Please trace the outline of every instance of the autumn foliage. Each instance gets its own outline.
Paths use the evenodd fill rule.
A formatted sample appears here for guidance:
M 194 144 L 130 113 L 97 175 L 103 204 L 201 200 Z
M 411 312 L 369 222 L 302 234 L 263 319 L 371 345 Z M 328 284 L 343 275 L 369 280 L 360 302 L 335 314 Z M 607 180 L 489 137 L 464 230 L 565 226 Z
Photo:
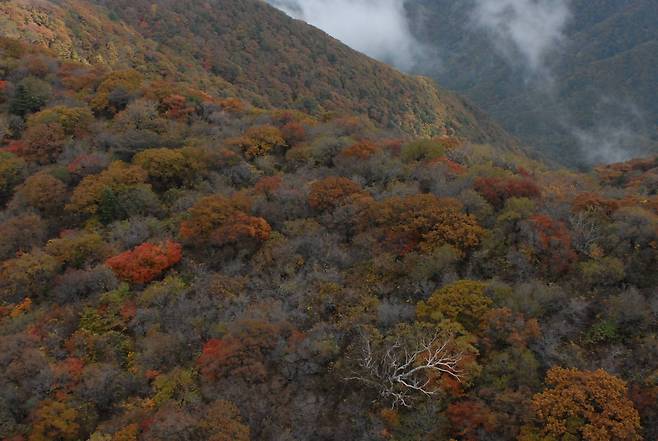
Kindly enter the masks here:
M 79 416 L 78 411 L 70 404 L 52 400 L 42 402 L 33 417 L 34 423 L 28 441 L 46 441 L 56 439 L 64 441 L 73 441 L 79 438 L 79 434 L 80 426 L 77 420 Z
M 576 257 L 575 251 L 573 250 L 571 237 L 568 229 L 564 223 L 553 219 L 545 215 L 537 215 L 530 218 L 536 234 L 536 241 L 535 246 L 537 250 L 537 257 L 540 261 L 544 270 L 548 273 L 555 275 L 563 273 L 569 270 Z
M 188 185 L 201 176 L 208 164 L 201 162 L 205 159 L 204 154 L 200 149 L 190 148 L 174 149 L 161 148 L 157 149 L 147 149 L 137 154 L 133 159 L 133 163 L 140 167 L 148 173 L 149 180 L 156 189 L 161 190 L 165 190 L 170 188 Z
M 108 74 L 98 87 L 95 94 L 90 103 L 92 110 L 97 113 L 102 114 L 112 115 L 124 109 L 128 102 L 130 94 L 134 93 L 138 88 L 142 82 L 142 78 L 141 74 L 134 70 L 124 70 L 122 71 L 116 71 Z
M 247 214 L 250 204 L 246 199 L 239 197 L 228 198 L 219 195 L 202 198 L 189 212 L 189 219 L 181 223 L 180 234 L 183 239 L 191 243 L 210 243 L 217 246 L 222 246 L 247 241 L 258 243 L 268 240 L 272 229 L 265 219 Z
M 578 194 L 572 201 L 572 210 L 577 213 L 586 212 L 593 212 L 608 216 L 615 212 L 621 205 L 619 201 L 606 198 L 600 194 L 589 192 Z
M 269 125 L 264 125 L 250 128 L 245 132 L 243 136 L 230 142 L 239 147 L 247 158 L 251 159 L 268 154 L 275 148 L 286 146 L 286 142 L 279 128 Z
M 29 177 L 17 191 L 17 194 L 29 205 L 44 213 L 51 214 L 56 213 L 62 209 L 66 196 L 67 189 L 64 183 L 60 180 L 46 173 L 39 173 Z
M 481 319 L 487 312 L 493 302 L 484 293 L 486 285 L 480 282 L 466 280 L 462 280 L 446 286 L 434 292 L 426 302 L 421 301 L 417 306 L 416 310 L 418 318 L 427 321 L 439 322 L 445 319 L 453 320 L 460 323 L 469 330 L 475 330 L 479 325 Z
M 28 127 L 35 127 L 40 125 L 57 124 L 62 127 L 65 135 L 70 136 L 79 136 L 86 133 L 90 125 L 94 120 L 93 115 L 89 109 L 85 107 L 54 106 L 32 115 L 28 118 Z
M 474 187 L 488 202 L 498 209 L 502 208 L 506 200 L 513 197 L 520 198 L 520 197 L 531 198 L 538 198 L 541 194 L 540 190 L 536 183 L 529 178 L 511 177 L 490 177 L 488 178 L 480 177 L 475 180 Z
M 197 361 L 201 374 L 208 380 L 215 381 L 230 376 L 239 377 L 249 381 L 264 381 L 267 371 L 264 362 L 265 354 L 274 347 L 277 332 L 277 328 L 271 324 L 258 321 L 250 320 L 239 323 L 239 329 L 234 333 L 222 339 L 211 339 L 204 346 L 202 352 Z
M 324 77 L 337 75 L 346 57 L 361 57 L 341 46 L 329 53 L 303 31 L 294 50 L 300 69 L 284 58 L 275 70 L 258 64 L 281 44 L 266 3 L 249 0 L 195 1 L 100 0 L 40 1 L 0 1 L 0 23 L 75 57 L 85 57 L 85 64 L 61 59 L 51 49 L 0 37 L 0 187 L 0 439 L 10 441 L 312 440 L 316 439 L 586 441 L 658 440 L 655 320 L 658 290 L 658 162 L 653 158 L 602 167 L 593 173 L 559 169 L 517 152 L 455 137 L 434 137 L 432 112 L 415 119 L 424 101 L 402 76 L 389 91 L 379 64 L 338 87 L 310 74 L 307 54 Z M 377 373 L 407 358 L 409 371 L 425 364 L 441 346 L 457 356 L 449 365 L 460 378 L 432 373 L 415 379 L 432 387 L 394 410 L 376 383 L 397 382 L 393 394 L 413 385 Z M 222 35 L 201 47 L 185 33 L 192 25 L 221 30 Z M 439 111 L 442 132 L 474 130 L 446 109 Z M 77 54 L 57 45 L 69 39 L 89 45 Z M 417 128 L 424 138 L 415 140 L 394 128 Z M 124 41 L 121 37 L 136 16 L 139 29 Z M 221 22 L 232 13 L 258 19 L 248 22 L 231 17 Z M 278 103 L 315 111 L 275 109 Z M 203 9 L 203 21 L 185 14 Z M 368 359 L 368 343 L 380 359 Z M 135 71 L 116 71 L 116 66 L 135 66 Z M 295 37 L 292 20 L 285 35 Z M 364 370 L 373 375 L 354 380 Z M 632 405 L 624 381 L 631 386 Z
M 13 194 L 13 190 L 21 181 L 24 175 L 25 161 L 13 154 L 0 151 L 0 204 L 4 204 L 9 197 Z
M 234 403 L 223 400 L 218 400 L 210 405 L 207 410 L 202 425 L 203 428 L 209 432 L 209 441 L 250 441 L 250 427 L 244 423 L 239 410 Z
M 182 246 L 172 241 L 167 241 L 159 245 L 148 243 L 142 244 L 130 251 L 114 256 L 106 261 L 106 265 L 110 267 L 120 278 L 135 283 L 147 283 L 153 280 L 159 276 L 166 270 L 180 261 L 182 256 Z
M 87 214 L 96 214 L 101 203 L 104 192 L 118 192 L 132 185 L 143 183 L 147 180 L 148 173 L 138 166 L 127 164 L 121 161 L 115 161 L 105 170 L 102 173 L 85 177 L 79 185 L 75 188 L 69 202 L 66 207 L 68 211 L 77 212 L 81 212 Z
M 339 205 L 349 197 L 362 191 L 361 185 L 347 178 L 341 177 L 329 177 L 312 183 L 308 199 L 309 204 L 313 209 L 322 210 L 332 209 Z
M 534 396 L 533 404 L 537 417 L 543 424 L 542 428 L 545 434 L 560 439 L 567 436 L 588 441 L 615 440 L 640 440 L 640 421 L 638 413 L 629 398 L 626 383 L 622 380 L 602 370 L 592 372 L 555 367 L 548 371 L 546 381 L 550 388 Z
M 366 160 L 376 153 L 380 149 L 373 141 L 365 140 L 354 144 L 344 149 L 340 154 L 340 158 L 344 160 L 359 161 Z
M 24 136 L 24 147 L 18 153 L 28 161 L 35 162 L 42 164 L 48 164 L 54 162 L 63 151 L 66 141 L 67 136 L 61 124 L 57 123 L 50 123 L 46 124 L 38 124 L 28 129 Z
M 461 439 L 468 441 L 476 441 L 480 439 L 479 432 L 483 431 L 490 434 L 496 426 L 496 417 L 490 409 L 483 403 L 476 401 L 466 401 L 461 401 L 450 404 L 447 410 L 447 416 L 452 425 L 453 433 Z
M 418 194 L 413 196 L 403 197 L 394 197 L 381 201 L 371 201 L 358 220 L 358 224 L 363 231 L 371 231 L 384 247 L 395 250 L 402 255 L 414 250 L 428 252 L 443 245 L 450 245 L 460 252 L 466 252 L 478 245 L 485 233 L 484 229 L 480 227 L 474 217 L 463 213 L 461 204 L 456 199 L 446 198 L 441 199 L 429 194 Z

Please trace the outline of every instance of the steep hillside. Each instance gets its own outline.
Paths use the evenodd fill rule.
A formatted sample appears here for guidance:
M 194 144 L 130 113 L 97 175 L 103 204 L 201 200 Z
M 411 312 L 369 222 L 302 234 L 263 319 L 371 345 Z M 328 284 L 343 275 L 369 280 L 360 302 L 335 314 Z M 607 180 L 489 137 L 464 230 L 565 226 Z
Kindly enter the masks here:
M 658 272 L 658 157 L 601 167 L 588 175 L 550 167 L 526 157 L 450 136 L 410 140 L 377 128 L 364 118 L 336 114 L 317 118 L 299 111 L 256 108 L 237 98 L 220 98 L 162 75 L 74 63 L 42 47 L 0 37 L 0 439 L 10 441 L 348 441 L 434 440 L 439 441 L 657 440 L 658 434 Z
M 407 3 L 413 29 L 419 40 L 434 47 L 441 62 L 440 68 L 427 72 L 444 86 L 463 94 L 496 118 L 510 132 L 556 159 L 570 164 L 612 160 L 658 150 L 658 9 L 654 0 L 611 1 L 607 0 L 577 0 L 565 2 L 571 11 L 559 47 L 545 55 L 543 70 L 538 75 L 525 69 L 521 54 L 511 51 L 504 55 L 499 49 L 497 39 L 474 22 L 473 5 L 485 1 L 415 0 Z
M 367 116 L 381 127 L 401 131 L 411 135 L 429 136 L 453 132 L 477 141 L 510 148 L 516 145 L 515 141 L 480 112 L 451 93 L 439 89 L 427 78 L 405 76 L 385 65 L 370 59 L 346 47 L 317 29 L 293 20 L 262 2 L 255 0 L 216 0 L 208 2 L 163 0 L 154 1 L 13 0 L 0 4 L 2 28 L 5 35 L 42 43 L 64 56 L 89 63 L 131 67 L 147 74 L 162 74 L 174 80 L 188 82 L 216 96 L 240 96 L 261 107 L 282 107 L 300 109 L 318 116 L 334 112 L 342 114 L 349 113 Z

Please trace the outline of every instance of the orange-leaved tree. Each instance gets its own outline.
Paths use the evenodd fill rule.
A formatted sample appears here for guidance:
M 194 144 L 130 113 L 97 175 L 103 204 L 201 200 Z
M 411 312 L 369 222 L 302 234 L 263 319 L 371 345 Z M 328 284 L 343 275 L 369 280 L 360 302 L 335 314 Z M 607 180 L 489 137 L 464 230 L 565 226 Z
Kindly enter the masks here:
M 584 371 L 554 367 L 548 371 L 546 379 L 549 388 L 533 397 L 533 405 L 537 418 L 541 424 L 543 433 L 555 439 L 580 439 L 588 441 L 621 441 L 640 440 L 640 417 L 632 402 L 628 397 L 627 385 L 624 381 L 602 370 L 592 371 Z
M 483 403 L 473 400 L 462 400 L 450 404 L 446 411 L 447 416 L 451 424 L 453 434 L 466 441 L 476 441 L 480 439 L 479 435 L 481 431 L 488 433 L 493 432 L 496 426 L 496 415 Z
M 122 71 L 115 71 L 108 74 L 98 87 L 95 94 L 90 103 L 92 109 L 96 114 L 112 115 L 124 109 L 127 103 L 127 97 L 133 94 L 137 93 L 142 83 L 142 78 L 141 74 L 134 70 L 126 70 Z
M 94 120 L 93 115 L 89 109 L 85 107 L 69 107 L 60 105 L 45 109 L 29 117 L 27 124 L 29 128 L 44 124 L 51 124 L 55 123 L 60 125 L 67 136 L 77 136 L 85 133 Z
M 462 206 L 457 200 L 450 198 L 439 198 L 430 194 L 419 194 L 405 197 L 393 197 L 380 201 L 371 201 L 356 222 L 362 231 L 370 231 L 383 246 L 403 255 L 412 251 L 429 252 L 444 245 L 450 245 L 460 253 L 464 253 L 478 245 L 485 233 L 474 217 L 462 212 Z
M 80 426 L 77 421 L 80 415 L 77 409 L 70 404 L 52 400 L 44 400 L 39 405 L 32 415 L 33 420 L 32 429 L 28 439 L 30 441 L 44 441 L 53 440 L 72 441 L 80 438 Z
M 279 128 L 269 125 L 263 125 L 250 128 L 240 137 L 231 141 L 230 143 L 240 148 L 248 159 L 253 159 L 260 156 L 266 155 L 273 149 L 286 146 L 286 142 Z
M 249 215 L 250 205 L 247 199 L 237 196 L 231 198 L 219 195 L 213 195 L 201 199 L 189 210 L 190 218 L 182 223 L 180 229 L 180 234 L 186 242 L 197 245 L 210 244 L 217 246 L 239 243 L 243 246 L 245 242 L 253 242 L 258 243 L 268 240 L 272 229 L 265 219 Z
M 361 186 L 357 183 L 347 178 L 332 176 L 313 182 L 310 187 L 310 192 L 308 198 L 308 203 L 313 209 L 320 210 L 332 209 L 339 205 L 351 195 L 362 192 Z

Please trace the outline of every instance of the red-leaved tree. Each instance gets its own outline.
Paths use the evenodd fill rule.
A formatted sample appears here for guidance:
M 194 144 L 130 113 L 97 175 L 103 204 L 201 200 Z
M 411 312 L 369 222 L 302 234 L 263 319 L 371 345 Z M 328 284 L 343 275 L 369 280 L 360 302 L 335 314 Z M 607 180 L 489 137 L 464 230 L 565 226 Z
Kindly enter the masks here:
M 492 205 L 497 209 L 503 208 L 506 200 L 513 197 L 539 198 L 541 194 L 540 190 L 536 183 L 530 179 L 526 178 L 508 177 L 492 177 L 486 178 L 480 177 L 475 180 L 474 186 L 475 190 L 479 193 Z
M 180 261 L 182 257 L 182 248 L 180 244 L 172 241 L 168 241 L 159 245 L 148 243 L 143 243 L 132 250 L 122 253 L 107 260 L 106 265 L 110 267 L 119 278 L 135 283 L 147 283 L 153 280 L 159 276 L 166 270 Z

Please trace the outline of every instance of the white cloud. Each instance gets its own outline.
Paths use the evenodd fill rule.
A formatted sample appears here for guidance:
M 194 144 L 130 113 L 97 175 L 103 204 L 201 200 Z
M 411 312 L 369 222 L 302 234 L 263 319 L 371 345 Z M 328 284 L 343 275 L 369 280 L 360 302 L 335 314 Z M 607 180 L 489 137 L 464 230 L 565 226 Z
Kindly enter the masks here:
M 411 70 L 419 64 L 425 61 L 427 49 L 413 37 L 404 8 L 404 1 L 398 0 L 267 0 L 270 4 L 284 11 L 291 16 L 302 20 L 321 29 L 349 46 L 374 58 L 394 65 L 402 70 Z
M 473 19 L 475 24 L 489 32 L 494 38 L 494 43 L 499 50 L 512 61 L 518 61 L 519 55 L 524 66 L 534 73 L 541 73 L 546 67 L 546 57 L 560 45 L 564 38 L 564 30 L 571 16 L 568 0 L 475 0 L 475 6 L 473 12 Z

